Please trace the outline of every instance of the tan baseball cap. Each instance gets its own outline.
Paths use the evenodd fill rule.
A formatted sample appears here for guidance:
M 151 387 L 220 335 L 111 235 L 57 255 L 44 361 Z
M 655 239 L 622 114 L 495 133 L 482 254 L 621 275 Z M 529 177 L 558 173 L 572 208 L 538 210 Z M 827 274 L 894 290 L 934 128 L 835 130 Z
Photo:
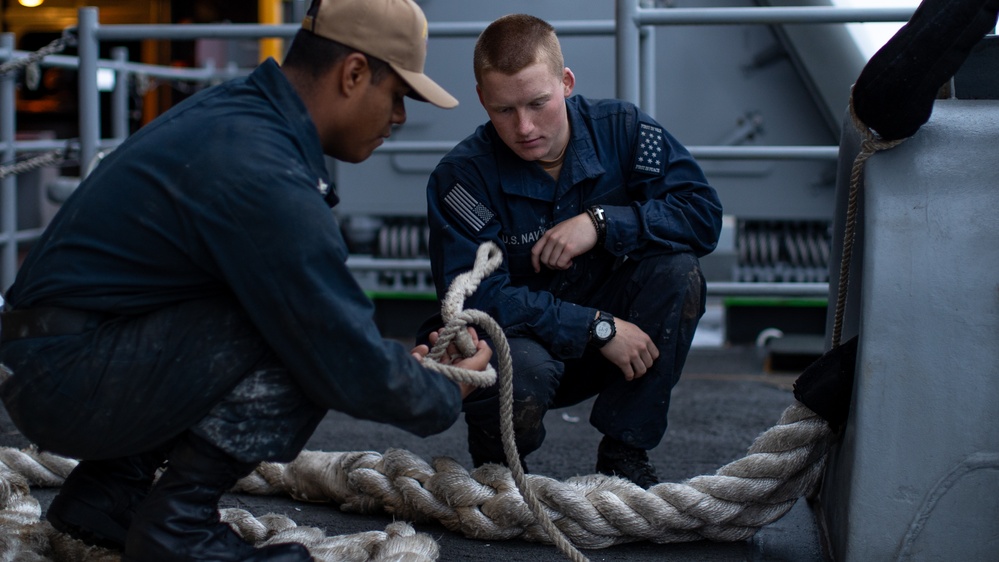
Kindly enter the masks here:
M 314 0 L 301 26 L 315 34 L 341 43 L 384 61 L 414 90 L 412 97 L 421 101 L 427 101 L 441 108 L 454 108 L 459 101 L 423 73 L 427 49 L 428 25 L 424 13 L 413 0 Z

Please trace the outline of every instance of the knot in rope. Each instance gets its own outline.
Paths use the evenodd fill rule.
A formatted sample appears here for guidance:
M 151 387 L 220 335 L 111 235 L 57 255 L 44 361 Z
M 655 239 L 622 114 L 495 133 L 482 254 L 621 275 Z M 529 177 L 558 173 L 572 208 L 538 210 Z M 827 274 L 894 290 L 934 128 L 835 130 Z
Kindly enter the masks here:
M 851 96 L 849 105 L 850 115 L 856 129 L 862 137 L 861 148 L 861 153 L 867 155 L 868 157 L 878 151 L 891 149 L 908 139 L 906 138 L 891 140 L 885 140 L 874 130 L 869 127 L 859 116 L 856 112 L 852 95 Z
M 475 371 L 441 363 L 440 361 L 449 345 L 454 343 L 459 352 L 466 358 L 475 354 L 475 346 L 467 330 L 468 325 L 476 325 L 484 329 L 492 339 L 495 346 L 501 339 L 505 347 L 505 341 L 501 327 L 487 314 L 475 309 L 464 310 L 464 301 L 475 292 L 483 279 L 495 271 L 503 261 L 502 253 L 496 243 L 486 242 L 478 248 L 472 270 L 458 275 L 452 282 L 442 302 L 442 317 L 445 324 L 438 332 L 438 340 L 423 362 L 425 366 L 446 376 L 451 380 L 480 387 L 490 386 L 496 382 L 497 374 L 493 366 L 488 366 L 485 371 Z

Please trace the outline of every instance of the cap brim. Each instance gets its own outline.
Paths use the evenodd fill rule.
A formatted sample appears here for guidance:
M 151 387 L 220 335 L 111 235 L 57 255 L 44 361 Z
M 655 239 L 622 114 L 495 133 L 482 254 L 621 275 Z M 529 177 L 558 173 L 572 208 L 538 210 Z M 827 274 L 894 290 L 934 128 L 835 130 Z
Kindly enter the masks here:
M 419 101 L 425 101 L 441 108 L 448 109 L 456 107 L 459 103 L 458 100 L 424 74 L 409 71 L 402 69 L 390 64 L 403 80 L 412 88 L 413 92 L 410 93 L 410 97 Z

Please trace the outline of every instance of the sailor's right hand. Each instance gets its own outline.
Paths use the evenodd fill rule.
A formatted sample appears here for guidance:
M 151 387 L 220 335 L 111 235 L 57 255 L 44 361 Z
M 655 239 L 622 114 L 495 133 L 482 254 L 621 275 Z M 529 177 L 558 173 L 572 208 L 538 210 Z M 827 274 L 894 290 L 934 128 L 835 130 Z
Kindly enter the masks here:
M 492 354 L 492 350 L 484 340 L 479 340 L 476 331 L 472 328 L 468 328 L 468 332 L 475 347 L 475 353 L 468 357 L 463 357 L 454 344 L 450 344 L 439 361 L 443 364 L 447 364 L 468 370 L 483 371 L 488 367 Z M 429 346 L 421 345 L 412 350 L 413 356 L 421 361 L 429 352 Z M 467 383 L 458 382 L 461 392 L 462 399 L 466 398 L 476 387 Z M 435 345 L 440 335 L 436 331 L 429 334 L 430 346 Z

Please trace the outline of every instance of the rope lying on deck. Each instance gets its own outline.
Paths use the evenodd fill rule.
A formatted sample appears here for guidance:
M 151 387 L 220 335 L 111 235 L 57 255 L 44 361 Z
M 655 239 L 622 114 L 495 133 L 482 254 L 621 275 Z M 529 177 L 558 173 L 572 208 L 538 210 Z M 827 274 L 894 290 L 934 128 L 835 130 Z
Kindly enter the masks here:
M 121 554 L 114 550 L 87 545 L 55 530 L 48 522 L 40 521 L 40 503 L 30 495 L 29 486 L 51 487 L 60 485 L 75 466 L 77 461 L 42 452 L 33 447 L 23 450 L 0 448 L 0 561 L 25 561 L 117 562 Z M 257 518 L 244 509 L 220 509 L 221 518 L 248 542 L 257 546 L 294 541 L 305 545 L 317 562 L 375 562 L 382 561 L 431 562 L 439 558 L 439 547 L 432 537 L 424 533 L 417 533 L 408 523 L 398 522 L 389 524 L 384 531 L 375 531 L 328 537 L 318 528 L 300 527 L 288 517 L 276 514 L 267 514 Z
M 713 475 L 698 476 L 681 483 L 662 483 L 646 490 L 626 480 L 600 474 L 570 478 L 562 482 L 540 475 L 526 475 L 529 486 L 544 504 L 547 514 L 579 548 L 604 548 L 615 544 L 644 540 L 666 543 L 701 540 L 734 541 L 749 539 L 760 528 L 783 516 L 798 498 L 813 493 L 819 481 L 832 432 L 825 421 L 797 402 L 785 410 L 779 422 L 756 439 L 745 457 L 723 466 Z M 384 455 L 373 452 L 304 452 L 290 464 L 261 464 L 254 473 L 239 482 L 235 490 L 255 494 L 287 494 L 298 500 L 335 503 L 344 511 L 362 513 L 386 512 L 400 519 L 419 521 L 437 520 L 450 530 L 481 540 L 523 539 L 540 542 L 551 542 L 514 488 L 509 469 L 496 465 L 483 465 L 470 473 L 452 458 L 440 457 L 429 464 L 405 450 L 388 450 Z
M 797 401 L 785 410 L 778 423 L 755 439 L 746 456 L 722 467 L 713 475 L 698 476 L 680 483 L 663 483 L 646 490 L 622 478 L 600 475 L 579 476 L 562 482 L 544 476 L 524 474 L 513 438 L 511 364 L 505 338 L 496 323 L 482 312 L 461 309 L 462 302 L 501 261 L 497 247 L 481 247 L 473 271 L 455 280 L 443 305 L 444 329 L 425 363 L 455 379 L 479 385 L 494 383 L 496 372 L 469 372 L 435 362 L 453 342 L 465 356 L 475 351 L 466 331 L 470 323 L 486 330 L 494 342 L 498 359 L 503 445 L 513 471 L 498 465 L 484 465 L 470 473 L 452 458 L 439 457 L 430 464 L 404 450 L 390 450 L 385 453 L 303 451 L 291 464 L 262 463 L 233 490 L 253 494 L 286 494 L 297 500 L 332 503 L 349 512 L 390 514 L 401 520 L 438 521 L 452 531 L 483 540 L 521 539 L 555 544 L 572 560 L 586 560 L 576 548 L 598 548 L 641 540 L 665 543 L 701 540 L 736 541 L 752 537 L 759 529 L 785 515 L 799 497 L 812 495 L 820 480 L 833 431 L 825 420 Z M 57 533 L 47 522 L 39 522 L 40 506 L 29 494 L 28 486 L 59 486 L 77 462 L 30 448 L 23 451 L 7 448 L 0 451 L 0 560 L 114 560 L 118 553 L 88 546 Z M 436 560 L 437 543 L 404 524 L 387 528 L 385 533 L 364 533 L 342 537 L 327 537 L 317 529 L 299 528 L 287 517 L 272 515 L 256 518 L 242 510 L 223 510 L 223 518 L 256 546 L 292 540 L 303 543 L 317 560 L 378 560 L 387 552 L 418 551 L 407 561 Z
M 736 541 L 751 538 L 760 528 L 784 516 L 798 498 L 813 494 L 821 477 L 826 453 L 833 434 L 826 422 L 798 402 L 787 408 L 778 423 L 755 439 L 746 456 L 722 467 L 713 475 L 698 476 L 680 483 L 663 483 L 645 490 L 623 479 L 597 474 L 559 481 L 539 475 L 526 475 L 528 485 L 544 505 L 547 514 L 578 548 L 597 548 L 643 540 L 665 543 L 701 540 Z M 361 513 L 388 513 L 399 519 L 418 521 L 436 520 L 452 531 L 481 540 L 521 539 L 547 543 L 551 542 L 516 490 L 509 469 L 496 465 L 484 465 L 470 473 L 452 458 L 438 457 L 430 464 L 403 449 L 384 453 L 303 451 L 291 464 L 261 463 L 253 473 L 237 483 L 233 491 L 260 495 L 287 494 L 297 500 L 334 503 L 343 511 Z M 28 495 L 27 486 L 58 486 L 76 462 L 32 449 L 0 449 L 0 560 L 9 560 L 19 550 L 63 560 L 83 560 L 78 556 L 57 556 L 55 543 L 49 548 L 43 543 L 57 539 L 83 545 L 55 532 L 47 523 L 40 523 L 38 502 Z M 342 554 L 329 555 L 330 544 L 350 542 L 350 537 L 324 538 L 314 545 L 303 539 L 321 531 L 297 529 L 291 521 L 281 517 L 281 525 L 292 525 L 272 536 L 269 541 L 302 540 L 317 560 L 343 560 Z M 256 531 L 241 533 L 256 545 L 262 534 Z M 266 526 L 270 516 L 264 516 L 257 521 Z

